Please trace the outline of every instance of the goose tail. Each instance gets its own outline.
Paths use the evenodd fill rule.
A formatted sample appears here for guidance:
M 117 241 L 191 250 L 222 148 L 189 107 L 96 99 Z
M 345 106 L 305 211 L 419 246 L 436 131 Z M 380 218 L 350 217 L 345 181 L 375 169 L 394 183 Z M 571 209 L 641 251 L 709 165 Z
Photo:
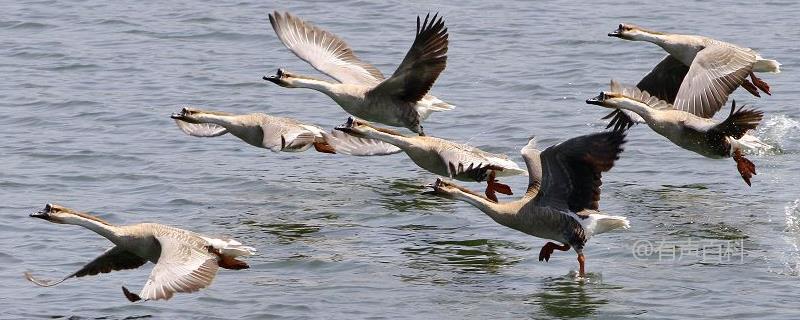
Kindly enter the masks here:
M 626 217 L 620 216 L 613 216 L 601 214 L 591 214 L 589 219 L 583 220 L 582 223 L 585 230 L 589 231 L 589 235 L 596 235 L 618 229 L 627 229 L 631 227 L 629 221 Z
M 781 72 L 780 68 L 781 64 L 776 60 L 764 59 L 760 59 L 755 62 L 753 67 L 753 71 L 758 72 L 777 73 Z

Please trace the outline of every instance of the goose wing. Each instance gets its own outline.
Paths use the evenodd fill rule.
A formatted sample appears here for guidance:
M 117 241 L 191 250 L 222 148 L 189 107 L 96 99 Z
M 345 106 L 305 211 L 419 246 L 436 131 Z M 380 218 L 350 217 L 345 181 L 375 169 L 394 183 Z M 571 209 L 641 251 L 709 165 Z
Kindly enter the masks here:
M 306 125 L 297 125 L 290 123 L 277 123 L 273 121 L 268 123 L 261 124 L 261 129 L 263 133 L 262 146 L 274 152 L 277 152 L 286 149 L 291 149 L 300 148 L 315 141 L 316 135 L 313 131 L 309 130 Z
M 481 181 L 485 180 L 488 170 L 494 170 L 503 171 L 503 167 L 493 163 L 488 157 L 484 156 L 483 152 L 475 148 L 463 145 L 449 144 L 445 144 L 438 152 L 441 163 L 445 166 L 448 178 L 454 178 L 457 176 L 465 176 L 476 181 Z
M 188 234 L 178 234 L 164 233 L 155 237 L 161 247 L 161 252 L 157 262 L 139 295 L 140 299 L 149 300 L 170 299 L 175 292 L 195 292 L 210 285 L 214 278 L 219 267 L 216 256 L 209 252 L 208 244 L 192 235 Z
M 527 144 L 522 148 L 520 152 L 526 164 L 529 178 L 529 185 L 526 194 L 529 194 L 533 192 L 538 192 L 542 183 L 542 167 L 540 155 L 541 155 L 541 151 L 536 148 L 536 138 L 531 138 Z
M 542 183 L 540 191 L 533 200 L 535 206 L 555 208 L 561 210 L 568 210 L 578 213 L 586 209 L 597 210 L 600 196 L 601 173 L 610 170 L 622 150 L 625 134 L 617 131 L 612 131 L 576 137 L 548 148 L 541 153 L 542 173 Z
M 344 132 L 335 130 L 330 133 L 324 132 L 322 135 L 326 142 L 333 147 L 336 153 L 345 154 L 355 156 L 373 156 L 388 155 L 398 153 L 402 151 L 401 149 L 391 144 L 379 140 L 366 138 L 355 137 Z
M 690 68 L 671 55 L 667 55 L 662 61 L 653 68 L 636 86 L 640 90 L 648 92 L 649 94 L 669 103 L 673 103 L 683 81 Z M 636 123 L 642 123 L 642 118 L 632 112 L 620 109 L 616 109 L 602 119 L 612 118 L 606 129 L 613 127 L 615 131 L 625 130 L 631 127 Z
M 282 14 L 276 11 L 269 15 L 270 22 L 278 37 L 288 49 L 292 51 L 296 56 L 312 65 L 316 69 L 342 83 L 358 84 L 374 86 L 384 80 L 384 75 L 372 65 L 359 59 L 345 41 L 333 34 L 292 15 L 287 12 Z
M 676 109 L 685 111 L 704 118 L 710 118 L 723 107 L 729 96 L 745 79 L 751 72 L 757 56 L 751 51 L 725 44 L 712 44 L 699 52 L 693 61 L 676 96 L 673 104 Z
M 25 273 L 26 279 L 40 286 L 47 287 L 54 286 L 72 277 L 80 277 L 102 273 L 107 273 L 114 271 L 132 269 L 138 268 L 148 261 L 140 257 L 133 253 L 118 246 L 116 246 L 107 250 L 102 254 L 87 264 L 77 271 L 59 280 L 55 281 L 37 279 L 27 272 Z
M 373 94 L 389 95 L 410 103 L 415 103 L 425 96 L 446 65 L 448 45 L 448 34 L 442 18 L 435 14 L 431 19 L 429 13 L 421 24 L 421 18 L 417 16 L 417 32 L 415 40 L 400 65 L 391 77 L 382 82 L 369 93 Z
M 200 123 L 196 124 L 187 122 L 179 119 L 175 119 L 175 121 L 180 130 L 189 135 L 197 137 L 214 137 L 223 135 L 227 133 L 227 129 L 222 126 L 216 124 L 210 123 Z

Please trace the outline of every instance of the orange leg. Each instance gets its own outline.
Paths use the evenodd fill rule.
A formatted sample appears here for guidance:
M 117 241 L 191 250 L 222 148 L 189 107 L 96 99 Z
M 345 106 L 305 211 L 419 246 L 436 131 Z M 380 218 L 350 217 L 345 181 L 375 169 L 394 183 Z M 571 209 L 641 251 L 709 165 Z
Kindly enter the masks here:
M 316 151 L 323 153 L 327 153 L 336 154 L 335 149 L 326 142 L 314 142 L 314 147 Z
M 585 277 L 585 256 L 581 253 L 579 253 L 577 259 L 579 263 L 579 276 L 583 278 Z
M 498 202 L 497 196 L 496 196 L 495 192 L 497 192 L 508 195 L 512 195 L 513 194 L 511 190 L 510 186 L 500 183 L 495 179 L 497 173 L 493 170 L 491 170 L 486 179 L 487 185 L 485 192 L 486 197 L 490 200 L 495 201 L 493 202 Z
M 552 242 L 547 242 L 542 248 L 540 251 L 539 257 L 539 261 L 549 261 L 549 258 L 556 248 L 557 249 L 561 251 L 568 251 L 571 247 L 567 244 L 562 245 L 558 245 Z
M 771 95 L 770 88 L 768 84 L 759 78 L 751 71 L 750 73 L 750 77 L 754 85 L 764 92 L 765 93 L 769 95 Z
M 738 171 L 746 183 L 751 187 L 751 182 L 750 180 L 753 175 L 756 175 L 755 166 L 752 162 L 744 157 L 738 148 L 734 153 L 733 158 L 736 162 Z
M 741 86 L 754 96 L 759 97 L 761 97 L 757 87 L 747 79 L 744 79 L 741 85 Z

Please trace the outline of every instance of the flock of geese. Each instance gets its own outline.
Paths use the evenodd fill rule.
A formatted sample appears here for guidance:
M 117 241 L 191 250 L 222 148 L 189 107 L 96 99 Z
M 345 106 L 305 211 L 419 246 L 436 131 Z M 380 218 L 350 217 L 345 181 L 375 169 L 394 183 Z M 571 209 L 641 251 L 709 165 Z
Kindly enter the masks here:
M 539 151 L 533 138 L 520 150 L 527 169 L 522 169 L 505 155 L 489 153 L 471 146 L 425 135 L 422 122 L 434 112 L 452 110 L 454 106 L 427 93 L 447 63 L 448 33 L 443 20 L 438 14 L 417 19 L 417 32 L 412 46 L 393 74 L 387 78 L 377 68 L 359 59 L 341 38 L 288 13 L 273 12 L 268 18 L 279 39 L 297 56 L 336 81 L 324 80 L 279 69 L 275 75 L 265 76 L 265 80 L 286 88 L 308 88 L 324 93 L 352 115 L 346 123 L 329 132 L 315 125 L 288 118 L 259 113 L 235 114 L 186 107 L 170 116 L 184 133 L 198 137 L 215 137 L 229 133 L 254 146 L 277 152 L 301 152 L 313 147 L 316 151 L 361 156 L 385 155 L 403 152 L 418 166 L 439 176 L 464 181 L 487 181 L 485 192 L 481 194 L 439 177 L 426 193 L 470 203 L 500 224 L 533 236 L 550 240 L 540 249 L 539 260 L 548 261 L 555 250 L 576 250 L 580 276 L 585 277 L 584 245 L 594 235 L 630 226 L 626 217 L 605 215 L 599 211 L 601 175 L 611 169 L 622 151 L 627 129 L 637 123 L 643 123 L 678 146 L 710 158 L 733 158 L 743 180 L 750 186 L 756 166 L 744 156 L 772 148 L 747 132 L 759 125 L 763 113 L 731 103 L 731 111 L 723 121 L 712 120 L 713 115 L 725 106 L 729 95 L 740 86 L 755 96 L 771 94 L 770 87 L 754 73 L 778 73 L 780 64 L 776 61 L 764 59 L 754 50 L 702 36 L 662 33 L 623 23 L 608 36 L 633 41 L 644 41 L 656 44 L 667 52 L 667 56 L 635 86 L 611 81 L 610 89 L 585 102 L 614 110 L 603 119 L 609 119 L 609 131 L 576 137 Z M 117 226 L 91 215 L 53 204 L 47 204 L 44 209 L 31 215 L 54 223 L 80 225 L 95 232 L 115 243 L 113 247 L 77 271 L 57 281 L 40 280 L 26 272 L 27 279 L 40 286 L 53 286 L 70 278 L 137 268 L 149 261 L 156 264 L 144 286 L 137 295 L 123 286 L 123 293 L 130 301 L 168 299 L 176 292 L 193 292 L 210 285 L 218 269 L 246 269 L 249 264 L 236 258 L 254 254 L 257 250 L 231 239 L 219 239 L 172 227 L 151 223 Z M 512 195 L 511 187 L 499 182 L 497 177 L 526 174 L 530 181 L 523 196 L 515 201 L 499 202 L 496 193 Z M 405 128 L 417 134 L 411 136 L 373 123 Z

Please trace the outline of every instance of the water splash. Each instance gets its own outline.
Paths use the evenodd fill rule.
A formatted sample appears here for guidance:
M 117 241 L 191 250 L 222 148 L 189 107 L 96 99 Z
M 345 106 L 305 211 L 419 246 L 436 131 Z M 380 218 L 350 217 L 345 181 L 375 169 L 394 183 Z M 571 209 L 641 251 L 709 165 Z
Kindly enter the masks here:
M 800 275 L 800 198 L 791 203 L 785 207 L 785 217 L 786 227 L 784 231 L 787 233 L 785 238 L 789 246 L 791 251 L 786 253 L 783 258 L 786 272 L 791 275 L 795 276 Z
M 787 143 L 795 141 L 800 137 L 800 122 L 785 115 L 775 115 L 762 122 L 762 125 L 756 130 L 756 136 L 766 143 L 776 147 L 781 150 L 786 150 L 797 146 L 787 145 Z

